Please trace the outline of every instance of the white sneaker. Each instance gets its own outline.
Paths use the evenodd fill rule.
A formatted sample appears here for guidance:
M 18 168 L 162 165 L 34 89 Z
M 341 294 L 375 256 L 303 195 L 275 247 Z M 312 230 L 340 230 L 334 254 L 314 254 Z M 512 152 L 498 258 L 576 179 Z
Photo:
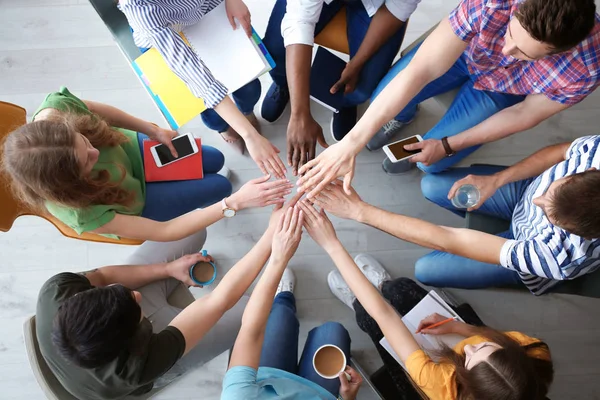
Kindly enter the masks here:
M 283 273 L 280 281 L 277 288 L 276 295 L 282 292 L 288 291 L 293 293 L 294 291 L 295 283 L 296 279 L 294 274 L 292 270 L 288 268 L 286 268 Z
M 354 260 L 358 267 L 372 284 L 380 291 L 382 284 L 386 281 L 391 280 L 390 274 L 385 270 L 383 266 L 370 255 L 366 254 L 358 254 Z
M 227 179 L 229 179 L 231 175 L 231 170 L 227 167 L 224 165 L 217 173 L 217 174 L 222 176 L 226 178 Z
M 353 304 L 356 297 L 351 290 L 337 269 L 329 273 L 327 279 L 329 287 L 331 291 L 339 300 L 345 304 L 354 311 Z

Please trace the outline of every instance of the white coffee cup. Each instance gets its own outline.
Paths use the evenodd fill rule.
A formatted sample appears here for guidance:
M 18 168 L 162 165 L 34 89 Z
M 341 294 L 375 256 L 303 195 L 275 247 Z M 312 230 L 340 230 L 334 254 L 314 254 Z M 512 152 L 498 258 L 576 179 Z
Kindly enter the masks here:
M 317 349 L 313 356 L 313 367 L 319 376 L 325 379 L 338 379 L 340 373 L 345 371 L 347 363 L 346 357 L 344 353 L 339 347 L 332 344 L 326 344 Z M 347 380 L 352 380 L 349 374 L 345 373 Z

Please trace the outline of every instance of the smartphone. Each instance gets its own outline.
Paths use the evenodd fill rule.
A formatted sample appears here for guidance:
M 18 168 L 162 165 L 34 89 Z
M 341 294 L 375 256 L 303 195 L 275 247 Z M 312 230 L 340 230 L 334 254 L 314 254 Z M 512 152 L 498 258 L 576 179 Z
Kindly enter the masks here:
M 168 147 L 163 144 L 156 145 L 150 148 L 151 153 L 158 167 L 162 167 L 178 160 L 191 156 L 199 151 L 196 141 L 191 133 L 187 133 L 176 137 L 171 141 L 177 152 L 178 157 L 173 157 Z
M 416 135 L 405 139 L 403 139 L 387 145 L 383 147 L 384 152 L 390 160 L 395 163 L 405 160 L 421 152 L 421 150 L 405 150 L 404 147 L 405 145 L 417 143 L 423 141 L 422 137 L 420 135 Z

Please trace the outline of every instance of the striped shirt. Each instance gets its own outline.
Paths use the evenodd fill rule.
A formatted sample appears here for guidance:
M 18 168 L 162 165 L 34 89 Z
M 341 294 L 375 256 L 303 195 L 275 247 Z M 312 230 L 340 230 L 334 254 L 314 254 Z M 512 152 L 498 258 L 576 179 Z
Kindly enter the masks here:
M 547 170 L 535 179 L 526 189 L 523 196 L 514 210 L 512 220 L 512 232 L 515 240 L 508 240 L 501 249 L 500 262 L 502 266 L 517 271 L 525 285 L 536 295 L 542 294 L 554 286 L 561 280 L 570 280 L 594 271 L 600 266 L 600 239 L 587 240 L 552 224 L 548 219 L 542 209 L 533 204 L 532 200 L 543 194 L 553 182 L 564 177 L 585 171 L 590 168 L 600 168 L 600 136 L 589 136 L 576 139 L 567 150 L 566 159 Z
M 195 96 L 203 99 L 207 107 L 212 108 L 219 104 L 228 93 L 228 89 L 213 76 L 211 72 L 194 51 L 186 45 L 179 33 L 182 27 L 196 24 L 209 12 L 224 0 L 120 0 L 119 7 L 126 17 L 134 32 L 134 40 L 137 46 L 147 48 L 154 47 L 161 54 L 172 71 L 185 82 L 189 89 Z
M 571 50 L 557 54 L 549 55 L 538 60 L 528 61 L 520 60 L 502 53 L 507 27 L 521 0 L 461 0 L 458 6 L 450 13 L 449 20 L 455 34 L 462 40 L 469 43 L 464 54 L 470 74 L 475 78 L 474 89 L 521 95 L 542 94 L 551 100 L 571 106 L 581 101 L 600 84 L 600 17 L 596 13 L 596 23 L 589 36 Z

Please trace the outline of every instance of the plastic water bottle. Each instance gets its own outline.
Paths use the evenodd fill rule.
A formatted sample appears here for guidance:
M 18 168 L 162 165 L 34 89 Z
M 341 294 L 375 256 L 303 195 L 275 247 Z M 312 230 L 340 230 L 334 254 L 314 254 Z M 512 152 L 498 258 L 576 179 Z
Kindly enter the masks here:
M 480 198 L 480 193 L 478 189 L 474 185 L 466 184 L 459 187 L 451 201 L 453 205 L 457 208 L 462 209 L 466 209 L 470 208 L 474 206 L 479 202 Z

